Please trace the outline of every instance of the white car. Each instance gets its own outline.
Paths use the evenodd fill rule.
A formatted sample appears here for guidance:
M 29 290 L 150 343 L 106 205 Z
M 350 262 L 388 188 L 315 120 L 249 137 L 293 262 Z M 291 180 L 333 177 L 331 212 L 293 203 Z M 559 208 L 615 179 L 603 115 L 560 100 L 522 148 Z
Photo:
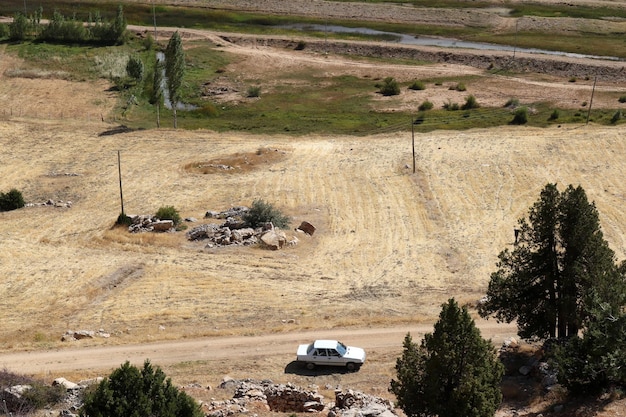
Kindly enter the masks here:
M 312 343 L 299 345 L 297 352 L 297 362 L 304 363 L 308 370 L 313 370 L 317 365 L 344 366 L 350 371 L 358 370 L 365 361 L 366 357 L 366 353 L 362 348 L 347 346 L 339 341 L 335 340 L 317 340 Z

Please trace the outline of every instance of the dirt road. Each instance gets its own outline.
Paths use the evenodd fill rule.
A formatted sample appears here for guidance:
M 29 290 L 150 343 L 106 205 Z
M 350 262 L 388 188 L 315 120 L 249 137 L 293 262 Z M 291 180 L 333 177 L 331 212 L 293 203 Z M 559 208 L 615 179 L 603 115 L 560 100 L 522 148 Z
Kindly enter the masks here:
M 424 324 L 404 327 L 314 331 L 256 336 L 223 337 L 116 346 L 79 347 L 42 351 L 17 352 L 0 354 L 0 367 L 4 368 L 16 373 L 41 375 L 54 374 L 60 375 L 64 372 L 75 372 L 113 369 L 127 361 L 139 366 L 147 359 L 161 367 L 178 363 L 200 361 L 239 362 L 251 361 L 256 357 L 275 357 L 286 364 L 293 359 L 296 346 L 317 338 L 340 339 L 346 343 L 364 347 L 370 354 L 374 351 L 387 351 L 400 352 L 403 338 L 409 331 L 416 341 L 425 333 L 432 332 L 432 325 Z M 515 325 L 499 324 L 493 320 L 489 321 L 478 320 L 477 324 L 485 338 L 489 338 L 498 345 L 506 338 L 514 336 L 516 332 Z

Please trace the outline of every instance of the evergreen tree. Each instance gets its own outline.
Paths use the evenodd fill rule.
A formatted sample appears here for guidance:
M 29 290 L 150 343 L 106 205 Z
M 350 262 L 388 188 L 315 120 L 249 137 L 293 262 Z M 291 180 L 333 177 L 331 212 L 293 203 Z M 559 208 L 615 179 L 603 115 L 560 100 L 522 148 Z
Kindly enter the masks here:
M 497 360 L 492 343 L 482 338 L 466 308 L 460 308 L 454 299 L 450 299 L 443 307 L 432 334 L 426 334 L 419 347 L 413 342 L 409 334 L 405 337 L 403 356 L 396 361 L 397 380 L 391 380 L 390 391 L 396 395 L 398 403 L 408 417 L 428 417 L 432 416 L 445 417 L 486 417 L 493 416 L 501 401 L 501 393 L 499 385 L 504 371 L 503 365 Z
M 160 368 L 154 368 L 147 360 L 141 370 L 127 362 L 117 369 L 107 378 L 102 381 L 95 390 L 87 393 L 79 415 L 83 417 L 138 417 L 149 416 L 172 417 L 202 417 L 203 414 L 195 400 L 173 386 L 170 379 L 166 379 L 165 375 Z
M 130 57 L 127 63 L 126 68 L 127 75 L 133 79 L 137 84 L 143 80 L 144 72 L 144 65 L 140 58 L 134 57 Z
M 169 95 L 169 100 L 171 104 L 174 118 L 174 128 L 177 128 L 177 115 L 176 110 L 180 97 L 180 91 L 185 71 L 185 62 L 184 53 L 182 45 L 182 41 L 177 30 L 172 36 L 169 41 L 165 51 L 165 68 L 166 84 Z
M 599 223 L 599 216 L 594 204 L 589 202 L 582 187 L 575 188 L 570 185 L 563 193 L 559 193 L 556 184 L 547 184 L 541 193 L 540 198 L 529 211 L 529 220 L 521 219 L 518 226 L 519 237 L 512 252 L 506 249 L 500 253 L 496 272 L 492 273 L 485 302 L 478 308 L 482 317 L 493 315 L 500 321 L 510 322 L 517 321 L 519 335 L 525 338 L 569 337 L 577 335 L 590 314 L 591 295 L 600 290 L 604 296 L 614 290 L 616 271 L 614 254 L 603 237 Z

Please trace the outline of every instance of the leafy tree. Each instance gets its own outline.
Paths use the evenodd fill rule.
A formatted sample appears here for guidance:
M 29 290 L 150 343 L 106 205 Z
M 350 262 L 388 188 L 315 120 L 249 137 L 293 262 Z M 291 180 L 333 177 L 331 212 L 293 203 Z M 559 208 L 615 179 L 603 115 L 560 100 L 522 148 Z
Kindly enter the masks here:
M 130 57 L 127 63 L 126 68 L 127 75 L 133 79 L 137 84 L 143 80 L 144 72 L 144 65 L 140 58 L 134 57 Z
M 560 194 L 555 184 L 547 184 L 540 194 L 540 199 L 530 208 L 528 220 L 519 219 L 518 238 L 513 250 L 506 249 L 500 253 L 496 272 L 491 274 L 486 300 L 478 309 L 483 318 L 494 314 L 498 321 L 512 322 L 517 321 L 519 335 L 524 338 L 570 337 L 575 336 L 589 318 L 594 296 L 618 308 L 620 300 L 609 297 L 620 285 L 613 251 L 609 247 L 600 229 L 599 216 L 594 204 L 588 202 L 585 192 L 580 186 L 576 188 L 570 186 Z
M 170 379 L 166 380 L 166 376 L 160 368 L 153 368 L 147 359 L 141 371 L 127 362 L 102 381 L 96 389 L 86 394 L 80 413 L 80 417 L 136 417 L 149 416 L 172 417 L 202 417 L 203 414 L 195 400 L 182 391 L 173 386 Z
M 169 95 L 169 99 L 171 104 L 174 117 L 174 128 L 177 128 L 177 115 L 176 110 L 180 97 L 180 91 L 185 71 L 185 62 L 184 53 L 182 45 L 182 41 L 177 30 L 172 36 L 169 41 L 165 51 L 165 68 L 166 84 Z
M 285 228 L 289 225 L 290 221 L 289 217 L 285 215 L 270 204 L 260 199 L 254 201 L 249 211 L 242 216 L 242 219 L 248 227 L 256 228 L 266 223 L 271 222 L 276 227 L 281 228 Z
M 16 41 L 21 41 L 25 40 L 28 35 L 29 29 L 29 24 L 28 20 L 25 15 L 17 12 L 14 16 L 12 23 L 9 24 L 9 39 Z
M 486 417 L 493 416 L 499 405 L 502 397 L 499 385 L 504 371 L 503 365 L 497 360 L 492 343 L 482 338 L 466 308 L 460 308 L 453 298 L 444 304 L 433 333 L 426 334 L 420 345 L 415 344 L 409 334 L 405 337 L 403 355 L 396 361 L 397 380 L 391 380 L 390 391 L 396 395 L 398 404 L 408 417 L 428 417 L 432 416 L 445 417 Z

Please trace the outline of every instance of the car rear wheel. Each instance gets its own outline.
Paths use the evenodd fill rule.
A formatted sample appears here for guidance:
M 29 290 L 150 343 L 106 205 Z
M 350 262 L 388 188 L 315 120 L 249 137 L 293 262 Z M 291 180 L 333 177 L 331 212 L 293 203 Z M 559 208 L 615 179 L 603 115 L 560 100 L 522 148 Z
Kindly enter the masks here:
M 310 362 L 308 363 L 306 363 L 306 368 L 309 370 L 314 370 L 315 368 L 315 364 Z

